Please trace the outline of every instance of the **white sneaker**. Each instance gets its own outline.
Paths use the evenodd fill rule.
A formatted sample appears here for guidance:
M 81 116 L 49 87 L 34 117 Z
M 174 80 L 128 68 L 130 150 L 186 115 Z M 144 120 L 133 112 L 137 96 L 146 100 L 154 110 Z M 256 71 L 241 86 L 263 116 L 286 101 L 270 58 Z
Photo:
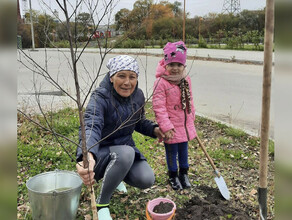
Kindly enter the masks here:
M 127 193 L 127 191 L 126 187 L 122 181 L 117 187 L 116 189 L 120 192 Z
M 103 208 L 99 210 L 98 213 L 98 219 L 101 220 L 112 220 L 109 210 L 109 208 Z

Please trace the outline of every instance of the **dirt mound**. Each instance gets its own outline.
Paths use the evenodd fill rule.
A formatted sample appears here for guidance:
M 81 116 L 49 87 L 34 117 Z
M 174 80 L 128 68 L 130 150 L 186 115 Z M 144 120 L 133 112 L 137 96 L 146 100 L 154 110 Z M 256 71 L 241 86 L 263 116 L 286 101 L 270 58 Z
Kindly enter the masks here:
M 175 218 L 178 219 L 186 219 L 207 220 L 205 219 L 212 220 L 219 220 L 223 217 L 227 219 L 232 219 L 243 220 L 250 219 L 249 214 L 251 210 L 247 207 L 243 208 L 238 206 L 231 198 L 228 202 L 224 199 L 217 188 L 213 188 L 206 186 L 199 186 L 193 189 L 197 191 L 202 191 L 207 196 L 203 197 L 195 196 L 185 203 L 183 208 L 177 208 Z

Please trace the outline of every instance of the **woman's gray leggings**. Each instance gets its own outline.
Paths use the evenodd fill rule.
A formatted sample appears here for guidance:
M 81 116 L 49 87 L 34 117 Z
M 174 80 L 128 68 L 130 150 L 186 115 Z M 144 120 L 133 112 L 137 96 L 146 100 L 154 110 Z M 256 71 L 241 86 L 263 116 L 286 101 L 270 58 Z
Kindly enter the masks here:
M 101 188 L 100 195 L 97 201 L 98 204 L 109 204 L 112 195 L 118 185 L 123 181 L 130 185 L 138 188 L 145 189 L 151 187 L 154 183 L 155 179 L 154 174 L 152 169 L 149 165 L 145 160 L 135 160 L 135 150 L 131 146 L 123 145 L 109 147 L 111 156 L 110 161 L 106 168 Z

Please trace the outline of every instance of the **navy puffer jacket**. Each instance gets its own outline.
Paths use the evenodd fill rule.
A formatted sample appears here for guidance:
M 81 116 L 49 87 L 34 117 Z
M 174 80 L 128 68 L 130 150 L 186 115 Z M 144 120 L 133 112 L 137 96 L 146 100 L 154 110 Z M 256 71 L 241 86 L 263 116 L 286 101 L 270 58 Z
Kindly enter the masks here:
M 136 147 L 131 135 L 135 130 L 141 134 L 156 138 L 153 133 L 154 129 L 158 125 L 151 121 L 146 119 L 143 106 L 145 101 L 144 95 L 141 89 L 139 89 L 137 85 L 133 93 L 128 98 L 121 97 L 114 89 L 109 77 L 108 73 L 104 78 L 100 85 L 92 94 L 88 104 L 84 115 L 86 132 L 87 148 L 94 156 L 98 167 L 102 161 L 103 162 L 109 154 L 108 146 L 119 145 L 127 145 L 132 146 L 135 150 L 137 159 L 145 159 L 145 158 Z M 77 161 L 82 161 L 82 151 L 80 146 L 77 149 Z M 79 141 L 81 146 L 81 133 L 79 130 Z M 102 138 L 106 138 L 98 144 L 95 143 L 99 142 Z M 116 128 L 120 128 L 112 134 L 111 134 Z

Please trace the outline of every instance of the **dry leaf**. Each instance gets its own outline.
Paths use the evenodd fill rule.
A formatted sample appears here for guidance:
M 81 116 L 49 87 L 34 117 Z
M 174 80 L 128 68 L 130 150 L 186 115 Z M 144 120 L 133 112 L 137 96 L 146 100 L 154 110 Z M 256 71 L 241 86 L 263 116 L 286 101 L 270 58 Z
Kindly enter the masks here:
M 252 196 L 256 194 L 257 192 L 257 190 L 256 189 L 252 189 L 250 193 L 248 193 Z
M 128 196 L 123 198 L 122 197 L 121 202 L 125 203 L 123 202 L 126 202 L 128 200 Z
M 88 214 L 84 216 L 84 219 L 87 220 L 91 220 L 92 219 L 91 215 Z
M 28 210 L 29 208 L 30 207 L 25 204 L 18 206 L 17 209 L 18 211 L 23 210 Z

